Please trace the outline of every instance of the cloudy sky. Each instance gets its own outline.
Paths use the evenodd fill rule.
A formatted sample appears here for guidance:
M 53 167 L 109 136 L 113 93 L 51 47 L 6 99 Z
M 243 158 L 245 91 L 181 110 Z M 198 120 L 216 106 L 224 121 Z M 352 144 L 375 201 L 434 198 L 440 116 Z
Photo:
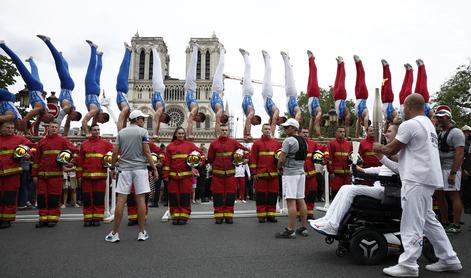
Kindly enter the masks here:
M 298 91 L 306 91 L 308 72 L 307 48 L 315 54 L 318 68 L 319 86 L 326 88 L 334 83 L 336 68 L 335 56 L 343 56 L 346 62 L 347 85 L 348 97 L 354 99 L 355 71 L 352 55 L 357 54 L 362 58 L 366 73 L 366 80 L 370 93 L 369 104 L 371 108 L 374 88 L 380 87 L 382 79 L 381 58 L 386 59 L 391 65 L 393 88 L 398 103 L 398 95 L 404 74 L 403 63 L 410 62 L 416 70 L 415 59 L 422 58 L 426 65 L 429 89 L 432 94 L 437 91 L 442 83 L 453 75 L 457 66 L 469 63 L 471 40 L 468 17 L 471 6 L 471 2 L 463 0 L 453 1 L 426 0 L 392 1 L 375 0 L 367 1 L 249 1 L 245 0 L 231 1 L 160 1 L 102 1 L 2 0 L 0 15 L 0 40 L 4 40 L 22 59 L 32 56 L 37 60 L 41 79 L 47 91 L 59 90 L 59 82 L 52 57 L 44 43 L 34 36 L 41 33 L 50 36 L 57 48 L 62 50 L 71 68 L 71 73 L 75 82 L 74 99 L 81 111 L 86 111 L 84 103 L 84 79 L 89 56 L 89 48 L 85 40 L 90 39 L 97 43 L 104 54 L 104 66 L 101 79 L 101 86 L 114 100 L 116 77 L 123 52 L 123 41 L 129 41 L 138 30 L 141 36 L 162 36 L 167 44 L 171 58 L 170 76 L 183 79 L 185 75 L 185 49 L 191 37 L 210 37 L 214 31 L 227 50 L 225 73 L 242 77 L 244 68 L 243 59 L 237 49 L 241 47 L 249 51 L 252 64 L 252 78 L 262 80 L 264 67 L 261 49 L 267 50 L 272 56 L 272 78 L 274 83 L 283 84 L 283 63 L 279 53 L 282 49 L 290 54 Z M 242 99 L 240 82 L 227 80 L 225 96 L 230 104 L 238 108 Z M 263 120 L 268 119 L 262 107 L 261 85 L 255 85 L 254 103 Z M 275 101 L 285 110 L 284 90 L 277 87 Z M 238 135 L 242 133 L 242 113 L 237 111 L 234 116 L 239 119 Z M 23 82 L 18 78 L 18 83 L 10 87 L 10 91 L 17 91 L 23 87 Z M 108 124 L 103 128 L 106 133 L 116 132 L 114 125 Z

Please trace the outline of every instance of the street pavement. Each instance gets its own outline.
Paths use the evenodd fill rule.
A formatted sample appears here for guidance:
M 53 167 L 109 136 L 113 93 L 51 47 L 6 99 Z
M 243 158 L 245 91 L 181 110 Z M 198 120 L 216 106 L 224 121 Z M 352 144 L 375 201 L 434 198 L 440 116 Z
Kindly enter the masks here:
M 383 277 L 382 269 L 397 262 L 397 257 L 390 257 L 380 265 L 372 266 L 363 266 L 355 263 L 350 254 L 342 258 L 335 256 L 336 244 L 328 245 L 324 242 L 324 237 L 310 229 L 309 237 L 298 237 L 294 239 L 276 239 L 273 235 L 287 225 L 287 217 L 279 217 L 279 223 L 258 223 L 257 218 L 236 218 L 234 224 L 215 225 L 213 219 L 194 219 L 184 226 L 175 226 L 168 222 L 164 223 L 159 220 L 167 208 L 151 208 L 146 228 L 150 236 L 149 241 L 137 242 L 137 227 L 127 227 L 124 220 L 119 231 L 121 242 L 112 244 L 104 241 L 104 237 L 110 232 L 111 224 L 103 224 L 99 227 L 83 227 L 81 222 L 60 222 L 57 227 L 36 229 L 33 223 L 14 223 L 10 229 L 0 230 L 0 277 L 181 277 L 354 277 Z M 424 269 L 425 259 L 420 259 L 420 277 L 471 277 L 471 233 L 465 224 L 463 233 L 449 237 L 463 264 L 464 270 L 459 273 L 432 273 Z M 209 211 L 212 206 L 197 204 L 194 210 Z M 246 204 L 237 204 L 238 209 L 253 208 L 253 201 Z M 80 209 L 67 208 L 63 213 L 80 213 Z M 471 225 L 471 215 L 464 215 L 463 220 Z M 37 211 L 24 211 L 20 214 L 33 214 Z M 316 211 L 316 217 L 323 216 L 322 212 Z

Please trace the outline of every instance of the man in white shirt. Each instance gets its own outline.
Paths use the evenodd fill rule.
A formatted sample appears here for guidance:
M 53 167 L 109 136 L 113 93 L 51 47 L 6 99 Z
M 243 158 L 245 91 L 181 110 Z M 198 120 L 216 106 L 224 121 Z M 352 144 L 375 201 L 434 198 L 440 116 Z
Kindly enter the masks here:
M 424 98 L 418 94 L 411 94 L 406 99 L 404 105 L 405 121 L 400 126 L 395 140 L 385 146 L 375 143 L 374 148 L 375 152 L 387 155 L 393 155 L 399 152 L 399 171 L 402 183 L 401 198 L 402 213 L 400 231 L 404 251 L 399 258 L 398 265 L 382 269 L 385 274 L 396 277 L 418 277 L 418 267 L 417 260 L 421 254 L 424 234 L 429 240 L 435 249 L 435 255 L 439 258 L 439 262 L 425 266 L 427 270 L 437 272 L 462 270 L 462 266 L 441 224 L 436 218 L 432 208 L 432 196 L 435 190 L 443 187 L 443 182 L 438 149 L 438 138 L 433 125 L 429 119 L 424 116 Z
M 250 170 L 247 164 L 247 159 L 246 162 L 243 164 L 236 166 L 235 167 L 235 173 L 236 183 L 239 191 L 239 198 L 237 198 L 236 202 L 239 202 L 246 203 L 246 194 L 245 189 L 246 185 L 245 182 L 245 178 L 246 172 L 249 180 L 250 180 Z

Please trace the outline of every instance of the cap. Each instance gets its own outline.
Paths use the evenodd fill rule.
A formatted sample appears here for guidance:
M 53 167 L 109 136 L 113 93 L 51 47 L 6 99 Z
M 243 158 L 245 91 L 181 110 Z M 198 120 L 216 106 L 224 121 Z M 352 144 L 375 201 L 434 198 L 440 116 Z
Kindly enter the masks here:
M 463 131 L 471 131 L 471 127 L 467 125 L 465 125 L 460 129 Z
M 292 118 L 289 118 L 287 121 L 280 125 L 285 127 L 290 126 L 292 126 L 297 128 L 298 130 L 299 128 L 299 123 L 296 119 Z
M 138 110 L 134 110 L 130 113 L 129 118 L 130 119 L 132 120 L 137 118 L 139 117 L 142 117 L 147 118 L 149 115 L 144 114 L 142 111 Z
M 435 115 L 437 117 L 441 117 L 448 116 L 451 120 L 452 116 L 452 115 L 450 111 L 446 110 L 438 110 Z

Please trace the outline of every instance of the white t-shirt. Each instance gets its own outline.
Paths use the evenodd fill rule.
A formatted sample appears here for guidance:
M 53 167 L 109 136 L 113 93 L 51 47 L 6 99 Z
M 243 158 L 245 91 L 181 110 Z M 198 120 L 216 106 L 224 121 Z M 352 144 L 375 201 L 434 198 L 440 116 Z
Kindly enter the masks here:
M 250 170 L 247 164 L 241 164 L 243 165 L 236 166 L 235 169 L 235 177 L 245 177 L 245 173 L 247 172 L 249 178 L 250 176 Z
M 438 149 L 438 137 L 430 119 L 424 116 L 417 116 L 412 119 L 403 122 L 399 127 L 396 139 L 406 145 L 399 153 L 399 172 L 402 180 L 421 184 L 426 186 L 430 186 L 436 188 L 443 188 L 443 181 L 441 169 L 440 160 Z

